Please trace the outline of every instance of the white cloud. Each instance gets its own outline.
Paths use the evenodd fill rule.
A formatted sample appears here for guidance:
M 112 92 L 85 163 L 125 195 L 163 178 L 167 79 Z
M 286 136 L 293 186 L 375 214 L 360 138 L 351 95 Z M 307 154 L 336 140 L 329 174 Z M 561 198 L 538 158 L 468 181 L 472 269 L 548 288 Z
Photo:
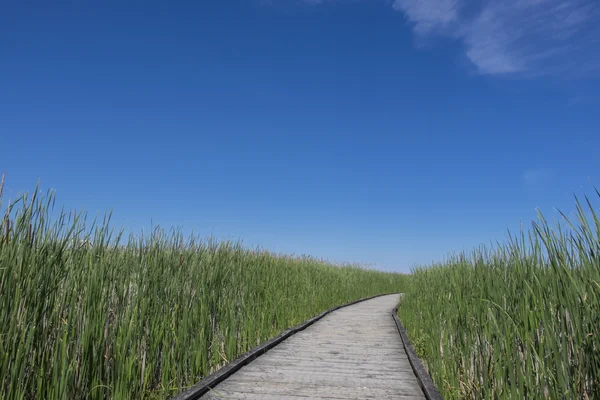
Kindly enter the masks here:
M 443 0 L 433 1 L 411 0 L 394 0 L 393 4 L 393 8 L 398 11 L 403 11 L 414 25 L 415 31 L 420 34 L 427 34 L 435 30 L 446 28 L 458 18 L 458 0 Z
M 393 9 L 405 14 L 416 35 L 423 37 L 437 35 L 446 36 L 462 41 L 465 55 L 481 74 L 522 74 L 529 75 L 552 74 L 587 75 L 600 72 L 600 0 L 392 0 Z M 303 0 L 314 3 L 320 0 Z
M 471 20 L 463 20 L 456 28 L 457 35 L 463 39 L 466 49 L 466 55 L 481 73 L 490 74 L 519 73 L 539 74 L 552 73 L 562 73 L 569 69 L 578 69 L 574 62 L 584 62 L 596 56 L 585 53 L 593 50 L 598 45 L 596 33 L 600 33 L 595 25 L 599 22 L 598 6 L 588 0 L 488 0 L 479 13 Z M 600 61 L 597 57 L 594 62 Z

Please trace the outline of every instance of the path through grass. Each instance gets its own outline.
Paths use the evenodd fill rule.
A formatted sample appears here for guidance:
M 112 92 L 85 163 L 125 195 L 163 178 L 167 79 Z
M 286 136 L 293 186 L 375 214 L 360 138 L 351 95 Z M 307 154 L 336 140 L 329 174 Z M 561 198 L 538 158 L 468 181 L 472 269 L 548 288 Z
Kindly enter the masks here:
M 93 223 L 80 215 L 62 213 L 56 218 L 50 218 L 54 196 L 26 196 L 6 206 L 0 237 L 0 397 L 7 399 L 105 399 L 166 398 L 195 383 L 202 377 L 264 341 L 328 308 L 372 295 L 403 290 L 406 277 L 400 275 L 366 270 L 356 267 L 338 267 L 307 257 L 288 257 L 247 249 L 236 243 L 185 239 L 176 231 L 155 230 L 152 234 L 122 240 L 113 232 L 108 219 Z

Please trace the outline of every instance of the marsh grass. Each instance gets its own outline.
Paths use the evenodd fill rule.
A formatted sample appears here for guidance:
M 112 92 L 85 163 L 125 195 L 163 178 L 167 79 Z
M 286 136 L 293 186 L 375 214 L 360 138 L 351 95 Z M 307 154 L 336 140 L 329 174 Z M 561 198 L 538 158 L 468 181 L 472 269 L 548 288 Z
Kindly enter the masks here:
M 245 248 L 238 243 L 184 238 L 180 232 L 157 229 L 148 235 L 132 236 L 124 240 L 120 233 L 112 230 L 109 217 L 98 221 L 89 221 L 84 214 L 54 212 L 55 199 L 51 192 L 41 197 L 37 189 L 32 196 L 25 195 L 5 206 L 0 241 L 0 397 L 7 399 L 105 399 L 166 398 L 195 383 L 201 378 L 234 359 L 239 355 L 285 330 L 331 307 L 376 294 L 401 291 L 406 278 L 401 275 L 372 271 L 350 266 L 340 268 L 309 257 L 287 257 Z
M 586 198 L 583 204 L 577 200 L 577 221 L 571 221 L 564 216 L 564 224 L 550 225 L 541 214 L 530 230 L 510 239 L 509 243 L 452 257 L 448 262 L 414 270 L 399 314 L 436 384 L 445 398 L 492 399 L 600 399 L 600 223 L 592 203 Z

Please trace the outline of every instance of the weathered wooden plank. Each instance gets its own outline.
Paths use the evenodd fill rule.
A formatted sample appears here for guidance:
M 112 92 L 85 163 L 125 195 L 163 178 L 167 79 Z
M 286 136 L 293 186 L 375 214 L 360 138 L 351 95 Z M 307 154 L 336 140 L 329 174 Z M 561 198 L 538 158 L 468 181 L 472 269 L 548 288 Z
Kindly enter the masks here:
M 203 399 L 297 399 L 380 399 L 423 400 L 425 397 L 408 359 L 391 313 L 399 299 L 396 294 L 377 298 L 334 311 L 304 330 L 290 337 L 213 388 Z
M 340 361 L 351 360 L 352 362 L 356 362 L 356 358 L 350 353 L 341 352 L 338 354 L 334 354 L 330 352 L 325 352 L 301 353 L 290 351 L 283 351 L 273 350 L 268 354 L 275 360 L 279 359 L 286 360 L 293 358 L 300 360 L 329 361 Z M 404 355 L 399 354 L 389 357 L 388 362 L 401 363 L 406 363 L 409 359 Z M 369 363 L 369 359 L 364 359 L 360 361 Z M 397 350 L 401 352 L 401 349 Z
M 277 367 L 277 371 L 283 371 L 308 370 L 318 372 L 326 372 L 339 371 L 348 374 L 354 373 L 357 374 L 377 374 L 388 375 L 397 372 L 412 372 L 412 367 L 403 365 L 397 366 L 391 366 L 387 365 L 383 366 L 378 364 L 362 364 L 358 365 L 348 362 L 344 363 L 336 362 L 323 362 L 319 363 L 313 362 L 304 363 L 302 362 L 293 364 L 293 365 L 281 363 L 273 363 L 272 366 Z M 269 372 L 270 366 L 263 367 L 257 366 L 256 370 Z
M 213 389 L 218 393 L 229 392 L 246 393 L 260 395 L 270 394 L 273 395 L 300 395 L 312 398 L 326 397 L 353 398 L 358 394 L 358 398 L 365 399 L 390 399 L 400 395 L 407 396 L 412 396 L 422 400 L 424 397 L 420 386 L 406 386 L 402 389 L 394 388 L 384 388 L 364 386 L 356 386 L 350 387 L 333 384 L 328 384 L 308 385 L 299 383 L 281 382 L 272 382 L 268 383 L 260 382 L 234 382 L 224 386 L 225 381 Z
M 311 385 L 350 387 L 365 387 L 398 389 L 401 390 L 408 387 L 419 390 L 419 386 L 414 384 L 414 374 L 407 374 L 396 378 L 392 380 L 386 375 L 365 374 L 361 376 L 352 376 L 348 380 L 349 376 L 343 373 L 315 373 L 304 371 L 287 371 L 283 372 L 265 374 L 261 372 L 240 372 L 229 378 L 228 383 L 232 384 L 251 382 L 260 382 L 262 386 L 268 386 L 272 383 L 281 384 L 285 383 Z
M 204 400 L 283 400 L 313 400 L 311 399 L 320 400 L 344 400 L 349 399 L 358 400 L 366 398 L 360 393 L 356 393 L 350 396 L 340 397 L 341 396 L 336 394 L 326 395 L 320 395 L 317 397 L 312 396 L 312 397 L 300 395 L 285 395 L 279 394 L 275 395 L 269 394 L 256 394 L 227 391 L 222 391 L 217 394 L 216 392 L 205 395 Z M 388 399 L 401 400 L 422 400 L 422 396 L 402 395 L 396 395 L 392 397 L 388 397 Z
M 339 353 L 341 354 L 323 353 L 313 353 L 313 355 L 307 354 L 296 354 L 287 352 L 281 353 L 270 352 L 270 356 L 274 362 L 288 362 L 288 360 L 296 360 L 300 362 L 304 361 L 309 362 L 341 362 L 339 363 L 349 362 L 356 364 L 358 361 L 349 354 Z M 408 357 L 397 356 L 388 360 L 387 363 L 396 365 L 407 365 Z M 368 364 L 375 363 L 380 365 L 380 363 L 366 359 L 360 360 L 360 364 Z

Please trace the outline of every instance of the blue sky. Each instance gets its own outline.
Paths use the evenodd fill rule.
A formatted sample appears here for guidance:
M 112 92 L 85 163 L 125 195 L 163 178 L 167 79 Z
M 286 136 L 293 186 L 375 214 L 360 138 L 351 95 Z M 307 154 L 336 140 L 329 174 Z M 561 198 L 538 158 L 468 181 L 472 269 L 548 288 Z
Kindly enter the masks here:
M 32 189 L 40 178 L 42 188 L 55 188 L 59 202 L 69 208 L 85 208 L 92 216 L 113 209 L 115 223 L 137 232 L 154 224 L 183 227 L 183 231 L 236 239 L 279 252 L 314 255 L 336 261 L 357 261 L 390 270 L 407 271 L 411 265 L 439 260 L 448 253 L 507 238 L 505 233 L 534 218 L 536 207 L 552 216 L 554 207 L 572 212 L 572 194 L 592 193 L 598 183 L 600 136 L 600 9 L 596 0 L 349 0 L 327 1 L 255 0 L 186 2 L 178 1 L 4 1 L 0 14 L 0 171 L 7 172 L 6 197 Z

